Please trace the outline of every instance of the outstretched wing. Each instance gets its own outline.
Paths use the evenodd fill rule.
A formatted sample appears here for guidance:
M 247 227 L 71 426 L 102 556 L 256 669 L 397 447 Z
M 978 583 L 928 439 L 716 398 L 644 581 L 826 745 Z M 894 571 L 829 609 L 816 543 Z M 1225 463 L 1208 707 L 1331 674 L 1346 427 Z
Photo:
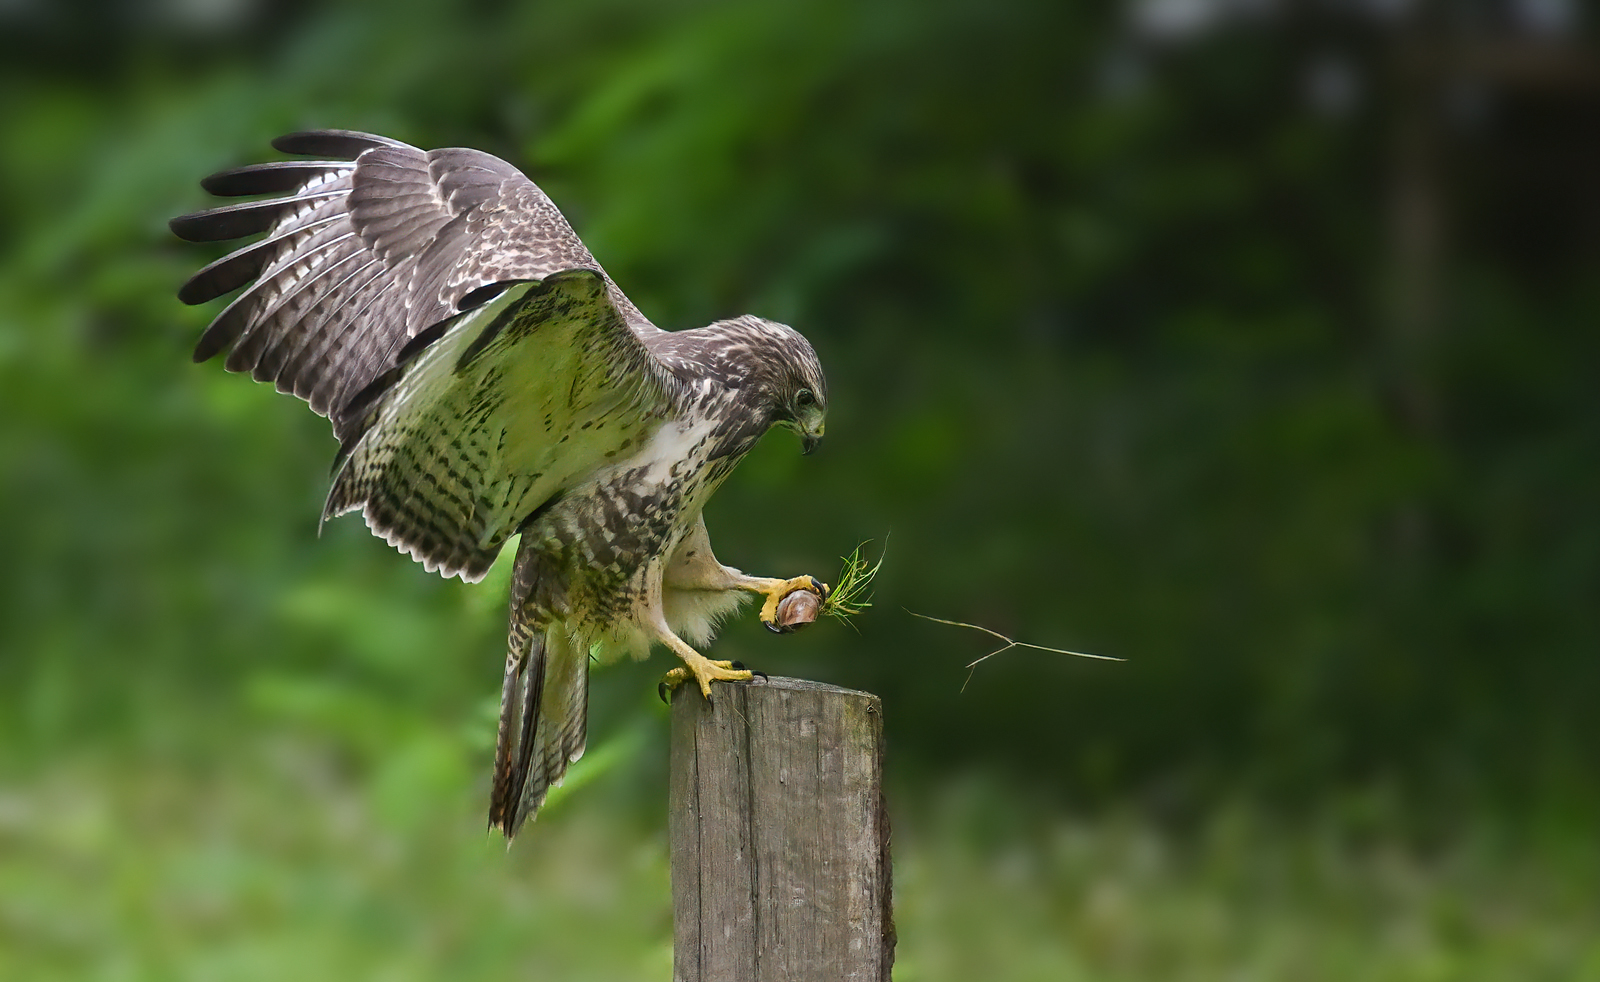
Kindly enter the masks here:
M 467 148 L 425 151 L 378 136 L 344 131 L 317 131 L 284 136 L 273 143 L 280 151 L 329 158 L 255 165 L 212 175 L 202 185 L 219 195 L 288 194 L 173 219 L 172 230 L 186 240 L 211 241 L 265 232 L 265 237 L 203 268 L 180 289 L 180 299 L 197 304 L 246 287 L 210 324 L 195 350 L 196 361 L 228 350 L 227 365 L 307 400 L 315 411 L 330 416 L 342 445 L 324 517 L 361 509 L 371 530 L 431 569 L 473 581 L 484 576 L 505 541 L 528 514 L 648 435 L 673 408 L 673 377 L 641 339 L 667 336 L 642 317 L 601 270 L 548 197 L 510 164 Z
M 504 543 L 529 514 L 609 464 L 628 459 L 676 409 L 675 380 L 630 330 L 599 273 L 581 268 L 511 285 L 493 300 L 418 334 L 395 367 L 379 377 L 349 403 L 338 469 L 323 517 L 360 509 L 372 531 L 432 569 L 470 581 L 482 578 Z
M 481 289 L 503 281 L 539 279 L 559 270 L 585 268 L 603 272 L 547 196 L 515 168 L 492 155 L 469 149 L 422 150 L 376 135 L 334 130 L 291 134 L 273 141 L 279 151 L 330 159 L 267 163 L 221 172 L 202 181 L 203 188 L 222 196 L 289 193 L 285 196 L 230 205 L 172 220 L 172 231 L 190 241 L 226 240 L 265 231 L 265 237 L 203 268 L 180 289 L 180 300 L 196 305 L 250 284 L 212 322 L 194 350 L 197 362 L 228 351 L 226 366 L 306 399 L 317 413 L 331 416 L 341 439 L 346 435 L 342 410 L 350 398 L 395 364 L 403 347 L 421 332 L 471 305 Z M 658 333 L 608 279 L 605 289 L 629 329 L 642 334 Z

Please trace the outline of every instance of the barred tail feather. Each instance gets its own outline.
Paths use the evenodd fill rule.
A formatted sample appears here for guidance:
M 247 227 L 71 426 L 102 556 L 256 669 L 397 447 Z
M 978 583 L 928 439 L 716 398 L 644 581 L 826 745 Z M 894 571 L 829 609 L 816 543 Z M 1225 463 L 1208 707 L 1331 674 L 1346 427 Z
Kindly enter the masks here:
M 493 768 L 489 815 L 489 827 L 501 830 L 508 839 L 513 836 L 518 824 L 516 818 L 528 764 L 520 751 L 530 747 L 538 720 L 546 654 L 544 629 L 537 629 L 521 616 L 514 600 L 503 685 Z
M 513 609 L 490 801 L 490 827 L 499 829 L 509 841 L 526 821 L 534 816 L 552 788 L 560 785 L 570 764 L 582 757 L 586 744 L 589 657 L 585 648 L 573 640 L 560 622 L 540 629 L 524 622 Z

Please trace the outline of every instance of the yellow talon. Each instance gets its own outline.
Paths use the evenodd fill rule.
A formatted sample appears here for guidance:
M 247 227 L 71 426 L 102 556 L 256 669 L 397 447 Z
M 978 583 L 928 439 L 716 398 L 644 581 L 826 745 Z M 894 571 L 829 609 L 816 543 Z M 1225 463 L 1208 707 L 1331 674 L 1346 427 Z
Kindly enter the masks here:
M 749 681 L 754 673 L 745 669 L 734 669 L 731 661 L 715 661 L 694 653 L 683 653 L 684 666 L 677 667 L 666 673 L 657 688 L 664 701 L 670 701 L 668 694 L 693 678 L 698 684 L 704 698 L 709 701 L 711 697 L 711 681 Z

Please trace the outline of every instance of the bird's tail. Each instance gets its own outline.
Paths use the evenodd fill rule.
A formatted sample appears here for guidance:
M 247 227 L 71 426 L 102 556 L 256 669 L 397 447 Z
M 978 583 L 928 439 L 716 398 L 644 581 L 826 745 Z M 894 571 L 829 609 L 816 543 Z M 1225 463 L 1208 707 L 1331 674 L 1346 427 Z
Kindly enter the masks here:
M 559 786 L 569 764 L 582 757 L 586 741 L 589 656 L 586 647 L 576 643 L 560 621 L 543 627 L 521 623 L 513 610 L 502 695 L 491 792 L 489 827 L 499 829 L 509 841 L 544 801 L 551 787 Z

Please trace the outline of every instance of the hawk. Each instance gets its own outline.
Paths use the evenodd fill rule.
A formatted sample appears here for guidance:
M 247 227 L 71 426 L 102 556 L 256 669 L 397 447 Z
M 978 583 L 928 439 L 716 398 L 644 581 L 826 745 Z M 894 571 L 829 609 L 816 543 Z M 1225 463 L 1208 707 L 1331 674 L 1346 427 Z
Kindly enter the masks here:
M 226 352 L 225 367 L 292 393 L 330 421 L 340 446 L 322 519 L 360 510 L 371 531 L 430 570 L 472 582 L 482 579 L 511 535 L 519 536 L 511 582 L 508 642 L 489 808 L 489 825 L 511 839 L 585 748 L 589 666 L 628 653 L 640 659 L 659 642 L 683 660 L 669 676 L 674 685 L 692 678 L 709 700 L 712 682 L 748 680 L 750 671 L 700 655 L 720 620 L 752 594 L 765 595 L 762 622 L 777 631 L 777 601 L 798 588 L 826 597 L 827 587 L 812 577 L 776 578 L 749 576 L 715 559 L 701 513 L 708 499 L 765 432 L 777 425 L 797 431 L 808 454 L 823 436 L 828 389 L 813 346 L 791 327 L 747 315 L 693 330 L 666 332 L 649 322 L 607 276 L 545 193 L 509 163 L 470 148 L 425 150 L 372 134 L 324 129 L 290 134 L 272 142 L 284 154 L 319 158 L 258 164 L 213 174 L 201 186 L 219 196 L 275 195 L 172 219 L 171 230 L 186 241 L 214 241 L 266 234 L 198 271 L 178 291 L 183 303 L 200 304 L 244 288 L 209 324 L 193 353 L 197 363 Z

